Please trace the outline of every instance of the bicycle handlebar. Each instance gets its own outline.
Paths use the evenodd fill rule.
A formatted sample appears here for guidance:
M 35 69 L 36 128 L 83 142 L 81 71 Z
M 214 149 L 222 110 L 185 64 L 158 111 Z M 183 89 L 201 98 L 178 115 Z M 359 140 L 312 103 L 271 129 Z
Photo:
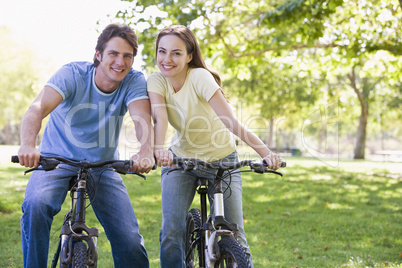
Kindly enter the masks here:
M 87 169 L 92 168 L 104 167 L 108 165 L 112 168 L 117 172 L 124 175 L 127 174 L 134 174 L 139 176 L 145 179 L 146 177 L 140 173 L 134 172 L 129 172 L 128 170 L 133 167 L 133 160 L 110 160 L 95 162 L 92 163 L 86 160 L 76 161 L 56 156 L 50 157 L 40 156 L 39 164 L 42 166 L 43 170 L 48 171 L 53 170 L 61 163 L 67 164 L 72 166 L 79 167 Z M 19 159 L 17 155 L 13 155 L 11 158 L 11 162 L 15 163 L 19 163 Z M 25 172 L 26 173 L 30 172 L 34 170 L 40 170 L 37 168 L 33 168 L 35 169 L 30 169 Z
M 186 171 L 193 170 L 198 166 L 202 166 L 206 168 L 209 168 L 225 170 L 233 170 L 238 169 L 242 167 L 248 166 L 253 171 L 257 173 L 263 173 L 267 172 L 277 174 L 282 176 L 283 175 L 279 172 L 271 170 L 266 169 L 270 167 L 268 165 L 265 161 L 263 162 L 259 162 L 251 160 L 245 160 L 237 162 L 222 162 L 214 163 L 206 162 L 202 160 L 193 158 L 182 158 L 174 157 L 171 165 L 177 165 Z M 283 161 L 281 164 L 281 167 L 286 167 L 286 162 Z

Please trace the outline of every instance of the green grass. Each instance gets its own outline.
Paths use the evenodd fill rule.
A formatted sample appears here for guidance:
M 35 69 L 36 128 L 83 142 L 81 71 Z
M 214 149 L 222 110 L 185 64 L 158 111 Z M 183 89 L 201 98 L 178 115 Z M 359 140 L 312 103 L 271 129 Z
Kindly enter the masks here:
M 307 158 L 288 158 L 288 167 L 283 170 L 284 177 L 246 173 L 243 176 L 243 200 L 246 235 L 251 248 L 255 267 L 402 267 L 402 165 L 398 163 L 388 163 L 364 161 L 342 161 L 334 160 L 326 163 Z M 29 177 L 23 175 L 24 169 L 14 164 L 2 164 L 0 168 L 0 267 L 22 267 L 19 219 L 21 215 L 20 205 L 23 199 L 24 189 Z M 159 267 L 159 243 L 158 238 L 161 219 L 161 210 L 160 179 L 157 171 L 149 175 L 146 181 L 139 178 L 126 176 L 125 180 L 140 226 L 152 267 Z M 102 229 L 98 244 L 101 267 L 113 267 L 110 246 Z M 63 215 L 69 210 L 66 203 L 62 211 L 55 218 L 52 231 L 50 257 L 54 254 Z M 91 212 L 87 217 L 87 224 L 101 227 Z

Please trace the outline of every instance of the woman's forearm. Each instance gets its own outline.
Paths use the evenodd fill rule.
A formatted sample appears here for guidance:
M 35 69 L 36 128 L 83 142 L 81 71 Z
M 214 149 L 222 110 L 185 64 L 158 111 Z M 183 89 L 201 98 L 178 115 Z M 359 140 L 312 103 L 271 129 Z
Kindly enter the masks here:
M 165 149 L 165 144 L 166 134 L 168 126 L 167 121 L 163 122 L 163 120 L 157 120 L 155 121 L 154 122 L 155 141 L 155 150 Z
M 224 123 L 229 130 L 238 137 L 249 146 L 255 150 L 261 157 L 264 157 L 270 153 L 271 151 L 268 147 L 268 146 L 263 143 L 260 138 L 259 138 L 252 132 L 248 129 L 240 122 L 235 118 L 234 117 L 229 125 L 229 122 L 225 123 L 224 121 Z

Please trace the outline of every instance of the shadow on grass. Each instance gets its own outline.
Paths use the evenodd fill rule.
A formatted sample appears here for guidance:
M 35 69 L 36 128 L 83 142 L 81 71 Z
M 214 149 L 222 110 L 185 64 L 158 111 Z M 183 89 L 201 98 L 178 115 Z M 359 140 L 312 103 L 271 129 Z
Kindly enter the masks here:
M 257 265 L 268 265 L 273 266 L 287 259 L 290 266 L 305 267 L 347 267 L 358 258 L 362 265 L 352 267 L 362 267 L 385 263 L 401 263 L 400 250 L 402 246 L 402 225 L 402 210 L 400 206 L 402 193 L 402 180 L 387 177 L 387 172 L 379 173 L 385 176 L 380 176 L 372 171 L 355 173 L 325 166 L 319 166 L 305 167 L 296 166 L 286 170 L 283 178 L 267 175 L 248 174 L 243 176 L 245 228 L 253 249 L 258 244 L 262 244 L 264 249 L 259 252 L 251 252 L 257 255 Z

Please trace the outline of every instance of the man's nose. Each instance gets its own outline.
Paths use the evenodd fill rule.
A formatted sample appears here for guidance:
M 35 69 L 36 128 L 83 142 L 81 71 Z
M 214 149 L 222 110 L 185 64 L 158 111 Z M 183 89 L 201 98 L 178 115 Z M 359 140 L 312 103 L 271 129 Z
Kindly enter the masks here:
M 123 55 L 118 55 L 115 60 L 118 65 L 122 65 L 124 62 L 124 60 Z

